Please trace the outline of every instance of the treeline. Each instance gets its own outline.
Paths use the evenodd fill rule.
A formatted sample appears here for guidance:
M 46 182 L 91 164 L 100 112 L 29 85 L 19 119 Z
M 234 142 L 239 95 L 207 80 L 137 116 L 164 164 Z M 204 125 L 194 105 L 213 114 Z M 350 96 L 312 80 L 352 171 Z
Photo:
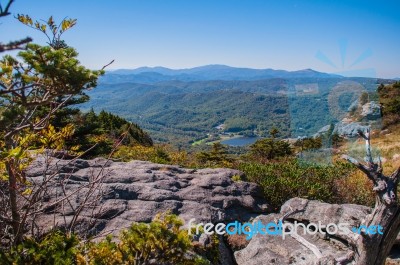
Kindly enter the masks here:
M 250 136 L 255 134 L 265 138 L 272 127 L 278 127 L 281 132 L 282 137 L 295 137 L 315 134 L 322 127 L 338 121 L 338 117 L 332 114 L 328 99 L 330 94 L 335 92 L 344 80 L 350 94 L 341 94 L 339 108 L 346 109 L 356 98 L 353 92 L 361 83 L 367 92 L 376 92 L 377 80 L 372 78 L 362 79 L 349 78 L 329 79 L 319 79 L 311 78 L 306 79 L 243 81 L 228 81 L 184 82 L 173 81 L 150 84 L 124 83 L 116 84 L 100 84 L 98 88 L 89 92 L 92 99 L 81 107 L 88 110 L 92 107 L 97 111 L 102 108 L 137 123 L 150 132 L 155 141 L 166 143 L 172 143 L 176 146 L 188 148 L 195 139 L 202 139 L 208 134 L 218 133 L 215 127 L 224 123 L 226 132 L 232 132 Z
M 79 154 L 85 158 L 89 158 L 99 156 L 108 156 L 117 146 L 121 145 L 130 146 L 134 145 L 153 146 L 153 141 L 149 134 L 143 130 L 136 124 L 109 112 L 102 110 L 98 114 L 92 109 L 85 113 L 76 108 L 76 104 L 89 100 L 87 96 L 82 94 L 67 101 L 66 106 L 55 113 L 50 120 L 51 125 L 59 129 L 72 124 L 74 128 L 74 132 L 65 142 L 65 150 L 74 150 L 74 154 Z
M 383 123 L 384 127 L 389 127 L 387 126 L 398 124 L 400 121 L 400 82 L 395 82 L 397 83 L 386 85 L 381 84 L 378 88 L 379 99 L 382 106 Z

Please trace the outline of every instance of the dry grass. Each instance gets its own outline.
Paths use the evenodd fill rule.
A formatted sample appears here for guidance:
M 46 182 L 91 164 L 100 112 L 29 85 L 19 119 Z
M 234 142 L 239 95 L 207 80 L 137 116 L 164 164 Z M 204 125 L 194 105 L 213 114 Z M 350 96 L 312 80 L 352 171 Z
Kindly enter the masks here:
M 389 175 L 395 171 L 396 169 L 400 167 L 400 125 L 390 127 L 388 134 L 384 134 L 376 132 L 372 134 L 371 139 L 372 152 L 375 160 L 380 155 L 385 175 Z M 362 204 L 372 206 L 375 200 L 371 181 L 367 179 L 363 173 L 357 170 L 345 179 L 340 179 L 337 181 L 338 195 L 344 202 Z M 361 139 L 356 139 L 358 140 L 349 141 L 339 149 L 339 153 L 343 154 L 347 154 L 361 161 L 365 158 L 365 141 Z
M 241 235 L 236 234 L 232 235 L 227 235 L 226 239 L 228 244 L 231 248 L 231 249 L 235 251 L 240 250 L 244 248 L 248 245 L 249 241 L 247 240 L 245 235 Z
M 338 201 L 340 203 L 346 203 L 359 204 L 368 206 L 372 207 L 375 202 L 375 195 L 372 189 L 373 187 L 372 182 L 361 172 L 357 170 L 346 178 L 339 178 L 336 182 Z
M 395 170 L 400 167 L 400 125 L 396 125 L 398 126 L 393 126 L 389 129 L 389 133 L 381 134 L 376 132 L 372 134 L 371 139 L 372 152 L 375 160 L 380 155 L 383 165 L 385 174 L 391 174 Z M 362 160 L 365 155 L 365 143 L 363 139 L 358 139 L 354 141 L 348 141 L 345 145 L 340 148 L 340 153 L 344 154 L 345 153 L 358 159 Z

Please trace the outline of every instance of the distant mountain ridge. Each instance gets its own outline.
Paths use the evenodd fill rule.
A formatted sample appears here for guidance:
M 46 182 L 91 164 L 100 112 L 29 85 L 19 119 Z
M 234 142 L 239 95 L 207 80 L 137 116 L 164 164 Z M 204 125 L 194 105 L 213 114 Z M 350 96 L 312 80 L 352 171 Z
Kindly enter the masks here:
M 269 130 L 276 126 L 280 131 L 280 137 L 294 137 L 312 135 L 325 126 L 338 121 L 332 110 L 332 106 L 345 110 L 357 99 L 360 88 L 373 95 L 380 83 L 391 83 L 396 81 L 373 78 L 351 77 L 323 73 L 310 69 L 291 71 L 268 69 L 239 68 L 222 65 L 207 65 L 188 69 L 171 69 L 163 67 L 142 67 L 135 69 L 122 69 L 108 72 L 99 81 L 99 87 L 88 92 L 91 101 L 81 105 L 82 110 L 89 111 L 92 107 L 97 113 L 103 109 L 121 116 L 136 123 L 148 131 L 155 142 L 169 143 L 186 148 L 195 142 L 221 133 L 216 127 L 224 124 L 224 132 L 252 136 L 256 135 L 262 137 L 269 136 Z M 332 99 L 332 91 L 341 90 L 345 86 L 347 90 Z
M 305 69 L 296 71 L 292 71 L 268 69 L 263 69 L 241 68 L 215 64 L 216 65 L 208 65 L 184 69 L 171 69 L 164 67 L 142 67 L 134 69 L 121 69 L 107 72 L 105 76 L 101 78 L 100 82 L 107 83 L 122 83 L 127 82 L 144 83 L 148 84 L 166 81 L 199 81 L 222 80 L 226 81 L 233 80 L 257 80 L 277 78 L 284 78 L 288 79 L 295 78 L 340 78 L 343 76 L 319 72 L 312 69 Z

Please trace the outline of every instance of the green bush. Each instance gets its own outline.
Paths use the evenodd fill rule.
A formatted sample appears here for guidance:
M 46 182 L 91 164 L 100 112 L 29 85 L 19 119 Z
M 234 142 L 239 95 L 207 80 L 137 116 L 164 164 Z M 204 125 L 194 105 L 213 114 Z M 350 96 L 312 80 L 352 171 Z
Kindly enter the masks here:
M 268 202 L 277 210 L 284 202 L 294 197 L 300 197 L 325 201 L 330 202 L 338 201 L 336 189 L 336 179 L 342 177 L 349 175 L 352 171 L 352 167 L 346 163 L 341 162 L 330 165 L 320 165 L 303 163 L 293 158 L 283 159 L 272 163 L 263 164 L 251 162 L 247 162 L 239 164 L 239 169 L 245 173 L 246 179 L 248 181 L 254 182 L 260 185 Z
M 87 242 L 83 244 L 76 235 L 69 235 L 59 231 L 54 231 L 49 233 L 42 238 L 37 240 L 30 238 L 25 239 L 22 243 L 8 251 L 2 251 L 0 248 L 0 264 L 9 265 L 13 265 L 17 264 L 26 265 L 36 264 L 41 265 L 69 265 L 73 264 L 82 265 L 120 265 L 131 264 L 135 265 L 156 264 L 206 265 L 210 263 L 204 256 L 216 262 L 219 258 L 217 245 L 218 241 L 213 242 L 209 247 L 200 247 L 192 243 L 192 238 L 185 229 L 181 229 L 183 222 L 178 216 L 171 214 L 156 215 L 154 220 L 150 224 L 142 223 L 133 223 L 130 228 L 121 231 L 118 242 L 112 240 L 112 236 L 108 236 L 103 240 L 99 242 Z M 208 253 L 214 253 L 209 258 Z
M 250 155 L 253 160 L 260 161 L 266 161 L 278 158 L 292 155 L 293 151 L 289 143 L 283 140 L 279 140 L 274 138 L 267 138 L 258 140 L 250 146 Z
M 78 258 L 80 264 L 106 265 L 113 264 L 132 264 L 136 265 L 145 264 L 169 264 L 195 265 L 210 264 L 207 260 L 193 252 L 194 248 L 187 230 L 181 229 L 183 222 L 178 216 L 171 214 L 165 214 L 161 215 L 157 215 L 153 221 L 149 224 L 143 223 L 133 223 L 130 228 L 121 231 L 119 238 L 119 243 L 113 242 L 111 236 L 98 243 L 90 243 L 86 256 L 80 255 Z
M 383 123 L 384 128 L 388 127 L 388 126 L 400 123 L 400 82 L 396 82 L 396 83 L 388 85 L 379 85 L 378 90 L 379 100 L 382 107 Z
M 208 152 L 200 152 L 196 154 L 196 158 L 198 162 L 197 164 L 202 167 L 231 167 L 232 165 L 233 159 L 228 155 L 226 146 L 218 142 L 213 144 L 211 150 Z
M 162 263 L 170 262 L 173 264 L 189 264 L 189 261 L 185 255 L 187 251 L 191 249 L 191 242 L 187 233 L 187 231 L 178 229 L 184 224 L 176 215 L 169 215 L 162 218 L 157 217 L 151 224 L 139 223 L 134 223 L 129 229 L 122 231 L 120 238 L 119 251 L 122 253 L 123 259 L 132 264 L 145 264 L 150 260 L 154 259 Z
M 79 246 L 80 242 L 77 236 L 73 235 L 68 235 L 60 231 L 53 231 L 46 235 L 41 240 L 35 240 L 32 238 L 28 238 L 19 245 L 6 252 L 0 251 L 0 264 L 8 265 L 9 264 L 19 264 L 56 265 L 68 265 L 76 263 L 76 256 L 79 252 Z
M 321 137 L 315 138 L 309 137 L 311 138 L 304 138 L 297 140 L 294 144 L 295 147 L 299 147 L 300 149 L 300 151 L 311 150 L 318 149 L 322 147 L 322 139 Z

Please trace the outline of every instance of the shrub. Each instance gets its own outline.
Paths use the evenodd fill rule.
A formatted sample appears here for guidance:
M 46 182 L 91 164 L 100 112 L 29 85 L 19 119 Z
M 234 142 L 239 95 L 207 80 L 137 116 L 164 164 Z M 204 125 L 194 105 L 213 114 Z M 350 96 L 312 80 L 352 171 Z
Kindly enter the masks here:
M 297 159 L 290 158 L 276 161 L 272 163 L 262 164 L 252 162 L 242 163 L 238 167 L 246 174 L 246 180 L 254 182 L 260 185 L 268 202 L 276 209 L 289 199 L 295 197 L 301 197 L 311 199 L 322 200 L 328 202 L 334 202 L 338 201 L 336 189 L 336 179 L 347 176 L 354 170 L 347 163 L 339 162 L 332 165 L 320 165 L 301 163 Z
M 233 175 L 231 178 L 233 181 L 238 182 L 242 180 L 240 175 Z
M 15 247 L 12 247 L 10 251 L 6 252 L 0 251 L 0 264 L 25 264 L 58 265 L 66 265 L 75 264 L 76 256 L 79 252 L 79 238 L 75 235 L 68 235 L 60 231 L 52 231 L 39 240 L 37 240 L 30 238 L 25 239 L 22 243 Z
M 293 154 L 293 151 L 289 143 L 283 140 L 279 140 L 272 138 L 267 138 L 258 140 L 250 146 L 250 154 L 254 160 L 266 161 L 281 157 L 289 156 Z
M 173 264 L 192 265 L 209 264 L 207 260 L 194 253 L 191 239 L 186 230 L 180 229 L 184 222 L 174 214 L 165 214 L 161 215 L 157 215 L 151 224 L 141 223 L 133 223 L 130 228 L 122 231 L 119 238 L 119 243 L 113 242 L 110 236 L 98 243 L 92 243 L 89 247 L 89 251 L 87 251 L 86 260 L 91 264 L 101 265 L 116 264 Z M 87 264 L 84 257 L 81 255 L 79 260 L 83 261 L 79 264 Z
M 388 85 L 380 85 L 378 88 L 379 100 L 382 107 L 383 123 L 384 128 L 385 128 L 391 125 L 398 124 L 400 121 L 400 82 L 396 82 L 396 83 Z
M 84 265 L 88 264 L 95 265 L 106 265 L 133 264 L 137 265 L 152 264 L 162 264 L 201 265 L 210 264 L 209 261 L 196 253 L 203 255 L 216 263 L 219 258 L 217 240 L 212 240 L 210 246 L 204 247 L 194 246 L 187 230 L 181 229 L 183 222 L 178 216 L 171 214 L 159 214 L 150 224 L 142 223 L 133 223 L 130 228 L 121 231 L 118 242 L 112 241 L 112 236 L 108 236 L 103 240 L 99 242 L 88 242 L 84 245 L 75 234 L 69 235 L 59 231 L 52 231 L 40 239 L 27 238 L 22 243 L 8 251 L 4 252 L 0 249 L 0 264 L 10 265 L 19 264 L 68 265 L 73 264 Z
M 139 160 L 150 161 L 155 163 L 164 164 L 171 164 L 186 165 L 188 162 L 188 157 L 186 151 L 176 151 L 166 145 L 145 146 L 139 145 L 135 145 L 133 146 L 123 146 L 119 147 L 117 151 L 113 154 L 113 158 L 124 160 L 122 161 Z
M 318 138 L 305 138 L 297 140 L 293 145 L 300 148 L 300 151 L 309 150 L 318 149 L 322 147 L 322 138 L 320 137 L 316 137 Z
M 120 238 L 121 242 L 118 247 L 123 257 L 123 259 L 131 263 L 137 263 L 144 264 L 150 260 L 155 259 L 162 263 L 170 262 L 173 264 L 181 264 L 189 262 L 185 256 L 186 252 L 190 249 L 191 243 L 187 231 L 178 229 L 184 224 L 176 215 L 168 215 L 162 217 L 158 216 L 151 224 L 139 223 L 135 223 L 127 230 L 122 231 Z
M 368 206 L 372 207 L 375 202 L 375 195 L 373 191 L 373 184 L 363 173 L 359 171 L 355 171 L 349 176 L 345 178 L 338 178 L 335 182 L 337 189 L 337 203 L 348 203 L 359 204 Z
M 212 149 L 208 152 L 201 152 L 196 154 L 196 157 L 198 162 L 197 164 L 204 167 L 232 167 L 232 164 L 233 160 L 228 154 L 226 146 L 218 142 L 212 145 Z

